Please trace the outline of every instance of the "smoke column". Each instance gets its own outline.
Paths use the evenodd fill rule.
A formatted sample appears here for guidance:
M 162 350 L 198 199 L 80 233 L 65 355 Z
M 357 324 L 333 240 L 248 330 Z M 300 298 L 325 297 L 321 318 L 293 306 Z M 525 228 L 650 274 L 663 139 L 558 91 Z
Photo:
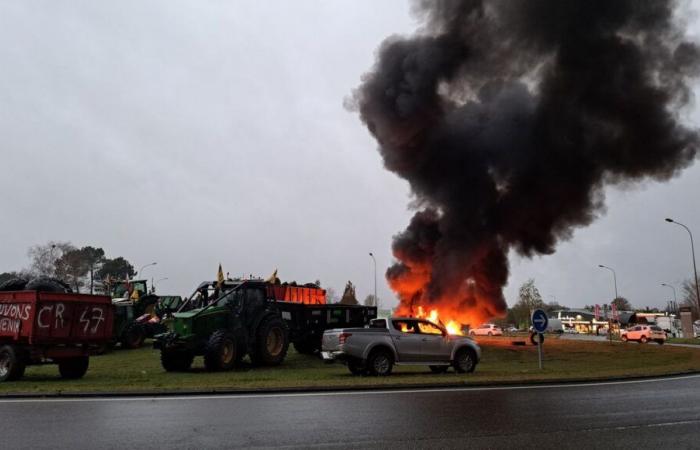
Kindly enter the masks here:
M 506 305 L 502 290 L 508 279 L 508 253 L 511 248 L 525 256 L 554 253 L 557 242 L 570 237 L 574 228 L 590 224 L 603 210 L 605 185 L 669 179 L 694 162 L 698 144 L 698 132 L 680 123 L 679 112 L 692 101 L 689 83 L 698 75 L 700 57 L 696 44 L 685 41 L 684 26 L 673 17 L 677 2 L 634 0 L 489 0 L 438 1 L 426 0 L 413 3 L 413 12 L 424 24 L 412 37 L 389 36 L 379 47 L 376 63 L 353 94 L 353 106 L 377 141 L 386 168 L 410 182 L 416 212 L 406 230 L 395 236 L 392 249 L 397 262 L 387 270 L 387 279 L 401 300 L 399 313 L 410 313 L 417 306 L 438 307 L 463 323 L 475 323 L 505 314 Z

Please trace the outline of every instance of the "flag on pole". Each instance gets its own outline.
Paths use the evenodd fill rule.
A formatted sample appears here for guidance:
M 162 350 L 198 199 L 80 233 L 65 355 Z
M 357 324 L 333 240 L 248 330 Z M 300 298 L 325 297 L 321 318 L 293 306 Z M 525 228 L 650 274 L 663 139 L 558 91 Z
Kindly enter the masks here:
M 221 287 L 223 284 L 225 279 L 224 276 L 221 263 L 220 263 L 218 268 L 217 279 L 217 288 L 221 288 Z
M 600 307 L 597 303 L 595 306 L 595 320 L 599 320 L 600 316 Z

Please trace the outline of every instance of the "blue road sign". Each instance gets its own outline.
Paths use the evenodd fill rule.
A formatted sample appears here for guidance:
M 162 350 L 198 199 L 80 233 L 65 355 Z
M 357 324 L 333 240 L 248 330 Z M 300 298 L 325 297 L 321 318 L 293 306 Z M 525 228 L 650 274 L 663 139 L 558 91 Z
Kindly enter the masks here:
M 531 319 L 533 326 L 534 330 L 539 333 L 544 333 L 548 326 L 548 319 L 546 313 L 541 309 L 536 309 L 532 314 Z

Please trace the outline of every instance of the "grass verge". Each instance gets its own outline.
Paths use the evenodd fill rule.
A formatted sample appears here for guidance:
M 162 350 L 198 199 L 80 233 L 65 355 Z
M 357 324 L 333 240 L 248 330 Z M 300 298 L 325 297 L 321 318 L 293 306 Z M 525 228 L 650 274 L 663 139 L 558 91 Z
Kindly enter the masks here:
M 537 349 L 533 346 L 512 346 L 510 337 L 479 340 L 483 350 L 483 359 L 474 374 L 457 374 L 452 371 L 438 375 L 430 373 L 426 367 L 395 367 L 393 376 L 381 378 L 352 376 L 343 364 L 327 365 L 317 358 L 298 354 L 291 349 L 285 363 L 279 367 L 252 368 L 248 365 L 231 372 L 208 373 L 204 371 L 201 358 L 196 358 L 192 371 L 184 373 L 166 373 L 160 365 L 159 353 L 149 348 L 119 351 L 92 358 L 90 369 L 82 380 L 60 380 L 56 365 L 28 367 L 24 379 L 14 382 L 0 383 L 0 396 L 10 394 L 55 394 L 202 391 L 289 388 L 375 387 L 401 385 L 439 385 L 536 382 L 663 375 L 670 373 L 700 371 L 700 351 L 695 349 L 663 346 L 655 344 L 619 344 L 558 340 L 548 340 L 544 347 L 544 370 L 539 370 L 537 364 Z
M 700 345 L 700 339 L 696 338 L 668 338 L 666 343 L 681 344 L 696 345 Z

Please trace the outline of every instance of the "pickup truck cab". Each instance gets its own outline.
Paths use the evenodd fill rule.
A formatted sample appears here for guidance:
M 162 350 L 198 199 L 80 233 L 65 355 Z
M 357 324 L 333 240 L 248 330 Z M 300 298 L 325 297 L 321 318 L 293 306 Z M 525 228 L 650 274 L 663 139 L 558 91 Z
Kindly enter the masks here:
M 378 376 L 389 375 L 394 365 L 427 365 L 435 373 L 445 373 L 451 366 L 459 373 L 473 372 L 481 357 L 481 349 L 471 338 L 448 334 L 445 328 L 424 319 L 398 317 L 386 319 L 373 319 L 368 328 L 349 328 L 326 330 L 323 336 L 321 355 L 325 361 L 332 362 L 337 360 L 347 365 L 351 373 L 358 375 L 367 373 Z

